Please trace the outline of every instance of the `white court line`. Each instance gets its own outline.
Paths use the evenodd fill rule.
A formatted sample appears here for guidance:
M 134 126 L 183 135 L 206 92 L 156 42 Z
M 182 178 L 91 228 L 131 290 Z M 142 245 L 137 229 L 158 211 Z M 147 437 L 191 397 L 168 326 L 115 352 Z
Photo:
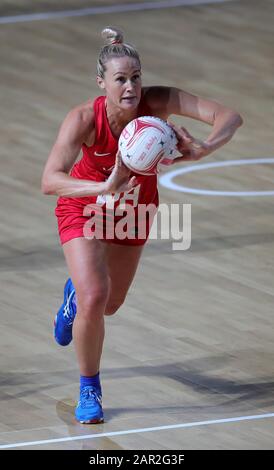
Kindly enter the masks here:
M 102 7 L 95 7 L 79 9 L 50 12 L 27 14 L 0 17 L 0 24 L 9 24 L 22 22 L 35 21 L 71 17 L 78 17 L 90 15 L 96 15 L 101 14 L 148 10 L 168 8 L 182 6 L 188 6 L 227 2 L 233 0 L 171 0 L 169 1 L 149 2 L 143 3 L 121 4 Z
M 36 441 L 32 441 L 10 444 L 0 445 L 0 449 L 4 449 L 21 447 L 41 445 L 48 444 L 54 444 L 64 442 L 69 442 L 73 441 L 91 439 L 95 439 L 105 437 L 110 437 L 133 434 L 149 432 L 153 432 L 165 430 L 170 430 L 195 427 L 216 424 L 233 423 L 243 421 L 256 420 L 270 418 L 274 418 L 274 413 L 268 413 L 266 414 L 254 415 L 220 419 L 194 422 L 163 426 L 147 428 L 132 429 L 124 431 L 111 432 L 77 436 L 52 439 Z
M 175 191 L 199 195 L 216 196 L 237 197 L 274 196 L 274 190 L 258 191 L 225 191 L 209 190 L 198 188 L 187 187 L 180 184 L 174 183 L 173 179 L 177 176 L 198 171 L 216 168 L 238 166 L 245 165 L 268 164 L 274 164 L 274 158 L 254 158 L 250 159 L 245 159 L 214 162 L 191 165 L 192 166 L 182 167 L 166 173 L 159 178 L 159 182 L 162 186 Z

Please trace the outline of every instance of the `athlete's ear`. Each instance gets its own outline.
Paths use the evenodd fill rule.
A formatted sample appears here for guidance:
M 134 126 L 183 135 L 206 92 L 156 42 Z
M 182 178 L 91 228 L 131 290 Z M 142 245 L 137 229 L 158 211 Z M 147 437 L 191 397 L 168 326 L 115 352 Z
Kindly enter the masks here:
M 101 77 L 97 76 L 97 78 L 96 78 L 98 86 L 102 89 L 105 89 L 105 83 L 103 79 Z

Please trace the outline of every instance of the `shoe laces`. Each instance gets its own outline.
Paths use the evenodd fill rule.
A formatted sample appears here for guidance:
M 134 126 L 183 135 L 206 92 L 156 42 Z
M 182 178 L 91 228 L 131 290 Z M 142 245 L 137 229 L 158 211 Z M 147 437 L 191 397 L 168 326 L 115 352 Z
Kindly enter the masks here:
M 68 321 L 68 326 L 72 325 L 73 321 L 74 321 L 75 315 L 73 303 L 73 297 L 75 294 L 75 290 L 72 290 L 68 298 L 64 307 L 63 315 L 65 316 Z
M 81 406 L 86 408 L 89 407 L 94 406 L 94 403 L 102 405 L 101 404 L 101 395 L 94 388 L 90 386 L 86 386 L 81 389 L 80 394 L 80 400 Z

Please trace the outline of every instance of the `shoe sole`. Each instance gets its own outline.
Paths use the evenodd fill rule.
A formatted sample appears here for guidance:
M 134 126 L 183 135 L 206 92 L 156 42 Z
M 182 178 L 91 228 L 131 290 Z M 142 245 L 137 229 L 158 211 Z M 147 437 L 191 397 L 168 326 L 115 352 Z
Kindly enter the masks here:
M 102 419 L 86 420 L 84 421 L 80 420 L 79 422 L 82 424 L 100 424 L 104 422 L 104 418 L 100 418 Z

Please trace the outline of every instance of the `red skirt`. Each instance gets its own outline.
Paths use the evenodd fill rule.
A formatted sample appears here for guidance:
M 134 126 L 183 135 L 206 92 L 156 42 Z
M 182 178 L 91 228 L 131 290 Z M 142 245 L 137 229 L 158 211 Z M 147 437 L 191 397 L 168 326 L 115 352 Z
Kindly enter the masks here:
M 134 187 L 131 192 L 112 196 L 95 196 L 79 198 L 72 198 L 60 197 L 57 202 L 55 213 L 57 217 L 59 234 L 61 245 L 72 239 L 82 237 L 89 239 L 96 238 L 106 242 L 124 245 L 141 245 L 145 244 L 149 236 L 150 229 L 159 204 L 158 190 L 156 186 L 154 193 L 150 191 L 150 198 L 144 202 L 144 198 L 138 200 L 138 196 L 141 191 L 137 192 Z

